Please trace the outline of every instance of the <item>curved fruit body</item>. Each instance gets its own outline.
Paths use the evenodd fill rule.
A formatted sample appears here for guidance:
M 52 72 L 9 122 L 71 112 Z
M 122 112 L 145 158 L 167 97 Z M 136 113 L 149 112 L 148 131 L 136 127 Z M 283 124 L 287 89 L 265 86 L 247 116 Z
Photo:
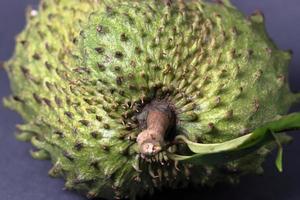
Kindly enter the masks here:
M 18 125 L 19 139 L 29 141 L 38 149 L 31 154 L 36 159 L 51 159 L 54 167 L 49 171 L 50 175 L 56 177 L 60 176 L 66 178 L 66 188 L 82 191 L 90 198 L 98 197 L 111 198 L 128 197 L 132 198 L 165 186 L 174 188 L 183 187 L 190 183 L 201 185 L 212 185 L 219 181 L 237 182 L 240 175 L 261 171 L 261 165 L 265 156 L 274 147 L 274 142 L 263 145 L 247 154 L 220 164 L 209 164 L 178 161 L 174 154 L 191 154 L 186 145 L 177 143 L 175 137 L 183 137 L 191 142 L 207 144 L 220 143 L 238 138 L 287 113 L 290 106 L 298 97 L 290 92 L 286 79 L 290 53 L 278 50 L 266 34 L 263 23 L 263 16 L 258 12 L 247 19 L 228 2 L 213 4 L 200 1 L 185 2 L 136 1 L 54 0 L 42 1 L 37 16 L 28 15 L 28 26 L 18 37 L 16 51 L 14 57 L 6 63 L 6 69 L 10 77 L 13 95 L 5 100 L 6 105 L 20 113 L 25 121 L 25 125 Z M 146 155 L 139 145 L 143 143 L 147 134 L 136 141 L 140 133 L 150 129 L 159 139 L 155 138 L 148 144 L 154 149 L 158 144 L 158 150 Z M 281 134 L 277 141 L 287 141 L 287 136 Z

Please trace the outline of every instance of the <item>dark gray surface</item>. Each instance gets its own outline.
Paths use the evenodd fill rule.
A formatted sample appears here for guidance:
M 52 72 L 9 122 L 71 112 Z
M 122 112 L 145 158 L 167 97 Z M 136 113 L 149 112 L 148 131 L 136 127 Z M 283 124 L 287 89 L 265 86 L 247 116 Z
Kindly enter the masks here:
M 17 114 L 4 108 L 0 104 L 0 200 L 83 200 L 85 198 L 74 193 L 62 190 L 64 181 L 57 179 L 52 179 L 47 176 L 47 172 L 51 165 L 49 161 L 37 161 L 32 159 L 28 152 L 31 146 L 29 144 L 18 142 L 14 139 L 15 124 L 20 123 L 21 119 Z M 153 199 L 164 199 L 168 198 L 181 199 L 196 199 L 253 200 L 267 199 L 278 200 L 300 200 L 300 161 L 299 157 L 300 149 L 300 137 L 297 133 L 292 134 L 295 138 L 294 143 L 285 148 L 284 153 L 284 172 L 281 174 L 277 172 L 274 166 L 274 155 L 269 158 L 265 165 L 265 174 L 262 176 L 252 176 L 244 177 L 238 186 L 232 186 L 218 185 L 215 189 L 197 190 L 191 189 L 172 191 L 165 191 L 154 196 Z M 249 1 L 241 0 L 233 0 L 234 4 L 245 13 L 249 14 L 256 9 L 260 9 L 265 13 L 268 32 L 281 49 L 292 49 L 294 53 L 294 57 L 290 66 L 290 76 L 289 80 L 293 91 L 300 91 L 300 0 L 253 0 Z M 0 0 L 0 60 L 6 60 L 12 55 L 15 35 L 22 30 L 25 22 L 24 17 L 25 7 L 28 5 L 37 5 L 38 0 Z M 5 96 L 9 95 L 9 86 L 8 80 L 3 70 L 0 70 L 0 99 Z M 296 106 L 291 110 L 296 111 L 300 111 L 300 106 Z

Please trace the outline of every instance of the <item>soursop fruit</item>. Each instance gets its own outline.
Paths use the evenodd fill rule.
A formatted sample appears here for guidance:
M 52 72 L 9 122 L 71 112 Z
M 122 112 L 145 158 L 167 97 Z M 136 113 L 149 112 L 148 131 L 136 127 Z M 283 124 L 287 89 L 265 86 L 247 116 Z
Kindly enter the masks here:
M 236 183 L 241 175 L 262 172 L 262 163 L 269 152 L 278 146 L 277 168 L 281 171 L 282 145 L 291 139 L 282 132 L 300 128 L 300 114 L 286 115 L 291 105 L 300 99 L 300 95 L 291 93 L 287 81 L 288 64 L 291 58 L 291 53 L 279 50 L 268 36 L 265 30 L 263 16 L 259 11 L 248 17 L 243 16 L 229 1 L 214 3 L 199 0 L 189 1 L 164 1 L 160 0 L 138 1 L 96 0 L 45 0 L 40 3 L 38 11 L 28 11 L 26 28 L 18 37 L 14 56 L 4 66 L 9 75 L 13 94 L 4 100 L 5 105 L 21 114 L 25 123 L 17 126 L 19 132 L 17 139 L 31 142 L 35 148 L 30 154 L 37 159 L 51 159 L 53 166 L 48 175 L 55 177 L 63 177 L 66 181 L 65 187 L 82 192 L 89 198 L 135 198 L 165 187 L 178 188 L 190 185 L 213 185 L 218 182 Z

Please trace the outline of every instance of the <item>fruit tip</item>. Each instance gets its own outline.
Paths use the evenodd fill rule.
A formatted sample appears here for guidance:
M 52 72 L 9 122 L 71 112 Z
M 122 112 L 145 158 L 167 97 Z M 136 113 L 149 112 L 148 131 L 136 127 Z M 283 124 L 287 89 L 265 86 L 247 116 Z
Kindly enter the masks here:
M 15 137 L 18 141 L 29 142 L 30 141 L 32 137 L 32 133 L 27 132 L 23 132 L 21 133 L 15 133 Z
M 253 22 L 258 23 L 263 23 L 265 19 L 265 17 L 262 11 L 263 10 L 257 9 L 247 18 L 249 19 Z
M 222 6 L 233 7 L 234 7 L 232 3 L 231 4 L 231 0 L 214 0 L 212 1 Z
M 291 56 L 295 55 L 294 54 L 294 51 L 292 49 L 288 49 L 286 52 Z
M 26 9 L 26 15 L 27 19 L 29 19 L 37 16 L 38 14 L 38 8 L 35 7 L 37 6 L 35 6 L 29 5 L 31 6 L 27 6 Z
M 292 49 L 288 49 L 283 51 L 282 51 L 284 59 L 288 61 L 289 62 L 290 62 L 294 54 L 293 50 Z
M 260 9 L 256 9 L 252 14 L 252 15 L 259 16 L 265 17 L 264 16 L 264 14 L 262 10 Z
M 295 96 L 295 101 L 296 103 L 300 103 L 300 92 L 298 93 L 296 93 Z
M 4 69 L 5 67 L 4 61 L 0 61 L 0 69 Z
M 164 0 L 165 5 L 169 6 L 169 8 L 172 4 L 173 3 L 172 0 Z
M 212 1 L 219 4 L 223 4 L 223 1 L 221 0 L 214 0 Z
M 2 102 L 3 106 L 7 108 L 11 108 L 12 106 L 12 102 L 7 98 L 9 97 L 4 97 L 2 100 Z
M 42 150 L 35 150 L 37 151 L 31 150 L 30 149 L 30 153 L 33 158 L 39 160 L 48 160 L 50 157 L 49 153 L 45 150 L 41 149 Z
M 224 4 L 225 5 L 229 7 L 233 7 L 233 3 L 232 5 L 231 0 L 222 0 Z

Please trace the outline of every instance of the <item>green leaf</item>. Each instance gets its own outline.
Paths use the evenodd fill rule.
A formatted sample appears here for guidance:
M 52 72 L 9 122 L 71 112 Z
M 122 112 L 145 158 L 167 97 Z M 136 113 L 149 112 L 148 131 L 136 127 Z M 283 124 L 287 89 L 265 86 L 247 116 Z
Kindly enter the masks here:
M 251 153 L 254 152 L 269 141 L 272 140 L 272 136 L 268 133 L 267 137 L 251 147 L 238 149 L 226 150 L 218 152 L 210 152 L 199 154 L 195 154 L 187 156 L 172 154 L 169 155 L 170 158 L 175 160 L 192 163 L 198 165 L 204 164 L 209 165 L 221 164 L 224 163 L 238 159 Z M 223 142 L 222 145 L 224 144 Z
M 283 152 L 283 148 L 279 140 L 275 134 L 273 132 L 272 134 L 278 146 L 278 151 L 275 164 L 276 164 L 276 166 L 279 172 L 282 172 L 283 171 L 282 162 Z
M 279 119 L 268 123 L 256 129 L 251 133 L 247 135 L 231 140 L 222 143 L 210 144 L 202 144 L 193 142 L 189 140 L 183 136 L 178 136 L 176 139 L 185 143 L 194 154 L 190 155 L 185 155 L 169 154 L 170 158 L 175 160 L 193 163 L 196 164 L 216 164 L 223 163 L 238 159 L 251 153 L 254 152 L 263 146 L 275 139 L 279 147 L 278 155 L 276 161 L 276 165 L 279 171 L 282 171 L 282 147 L 280 143 L 275 134 L 290 130 L 300 129 L 300 113 L 295 113 L 282 117 Z
M 230 7 L 234 7 L 233 6 L 231 2 L 231 0 L 223 0 L 223 2 L 226 6 Z
M 175 139 L 180 140 L 181 140 L 186 143 L 192 152 L 198 154 L 216 153 L 219 152 L 233 150 L 239 148 L 245 141 L 250 140 L 251 135 L 246 135 L 236 139 L 221 143 L 211 144 L 206 144 L 196 143 L 189 140 L 185 137 L 183 136 L 179 136 Z
M 276 166 L 279 172 L 282 172 L 283 171 L 282 162 L 283 152 L 283 148 L 282 147 L 278 149 L 278 154 L 276 160 Z

